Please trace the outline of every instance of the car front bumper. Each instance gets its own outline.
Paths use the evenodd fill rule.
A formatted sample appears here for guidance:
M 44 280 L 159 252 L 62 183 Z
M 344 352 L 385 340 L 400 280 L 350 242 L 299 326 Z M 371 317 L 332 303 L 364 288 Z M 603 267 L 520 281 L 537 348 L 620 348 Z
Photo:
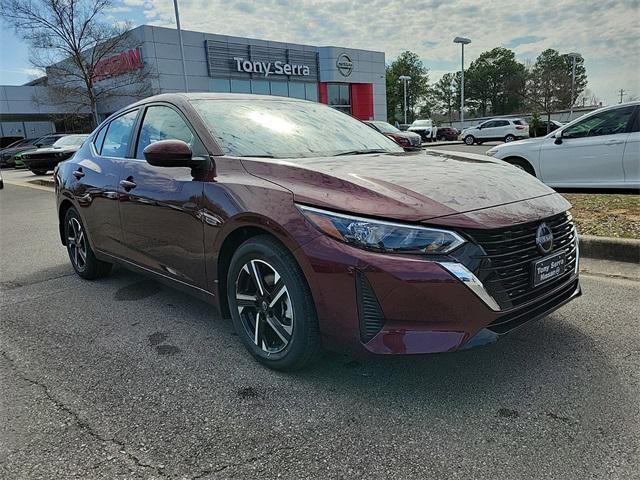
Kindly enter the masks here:
M 53 170 L 57 164 L 67 159 L 66 158 L 50 157 L 44 158 L 23 158 L 21 159 L 24 164 L 28 169 L 33 170 L 37 170 L 42 169 Z
M 381 254 L 357 249 L 329 238 L 321 236 L 300 248 L 296 254 L 309 281 L 316 306 L 323 339 L 328 347 L 341 350 L 357 350 L 380 354 L 418 354 L 448 352 L 494 342 L 501 336 L 533 320 L 543 317 L 581 294 L 577 271 L 566 281 L 549 292 L 515 308 L 502 310 L 482 294 L 483 286 L 474 285 L 468 270 L 459 272 L 445 261 L 436 261 L 414 256 Z

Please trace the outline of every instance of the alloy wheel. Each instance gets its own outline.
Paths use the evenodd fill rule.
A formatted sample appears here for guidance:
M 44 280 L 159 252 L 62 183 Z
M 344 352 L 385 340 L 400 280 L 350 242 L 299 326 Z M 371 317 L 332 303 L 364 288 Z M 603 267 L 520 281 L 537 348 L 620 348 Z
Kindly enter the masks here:
M 294 323 L 294 310 L 292 300 L 284 280 L 274 267 L 265 261 L 254 259 L 246 263 L 239 272 L 236 282 L 236 302 L 241 322 L 247 334 L 257 347 L 268 353 L 277 353 L 283 351 L 289 344 L 292 338 Z
M 86 238 L 82 226 L 77 218 L 71 217 L 68 222 L 69 227 L 68 230 L 67 246 L 71 260 L 78 271 L 82 271 L 86 268 L 87 262 L 87 247 Z

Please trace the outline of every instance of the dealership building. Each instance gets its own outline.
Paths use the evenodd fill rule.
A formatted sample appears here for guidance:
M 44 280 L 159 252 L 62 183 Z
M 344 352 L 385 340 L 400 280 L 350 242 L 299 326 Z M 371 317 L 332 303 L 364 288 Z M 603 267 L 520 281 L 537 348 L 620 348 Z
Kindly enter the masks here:
M 385 53 L 344 47 L 303 45 L 188 31 L 182 31 L 186 85 L 177 30 L 144 25 L 131 30 L 132 47 L 104 60 L 96 76 L 96 82 L 110 82 L 114 77 L 142 69 L 148 73 L 141 77 L 152 94 L 187 91 L 194 92 L 225 92 L 285 96 L 321 102 L 363 120 L 386 120 Z M 46 78 L 23 86 L 0 86 L 0 132 L 2 136 L 19 135 L 31 137 L 65 128 L 61 119 L 78 113 L 69 111 L 66 107 L 47 100 Z M 102 119 L 137 98 L 116 97 L 97 105 Z

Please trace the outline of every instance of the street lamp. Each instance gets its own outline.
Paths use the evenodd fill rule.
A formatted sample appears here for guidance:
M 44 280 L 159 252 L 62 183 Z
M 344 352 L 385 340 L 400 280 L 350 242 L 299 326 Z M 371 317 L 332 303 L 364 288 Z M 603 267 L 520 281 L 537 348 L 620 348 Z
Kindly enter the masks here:
M 182 63 L 183 79 L 184 77 L 185 92 L 188 92 L 187 72 L 186 71 L 184 50 L 180 22 L 178 4 L 178 0 L 173 0 L 176 20 L 177 31 Z
M 464 126 L 464 46 L 471 43 L 471 40 L 469 38 L 461 37 L 455 37 L 453 42 L 461 44 L 461 53 L 462 51 L 461 60 L 461 95 L 460 116 L 461 128 L 465 127 Z
M 410 76 L 401 75 L 400 77 L 399 75 L 399 80 L 403 82 L 404 90 L 404 123 L 406 126 L 407 122 L 407 83 L 411 80 Z
M 566 55 L 572 59 L 572 74 L 571 95 L 570 116 L 569 120 L 572 120 L 574 103 L 575 101 L 574 97 L 575 87 L 575 80 L 576 64 L 578 61 L 582 61 L 583 58 L 580 53 L 572 52 Z

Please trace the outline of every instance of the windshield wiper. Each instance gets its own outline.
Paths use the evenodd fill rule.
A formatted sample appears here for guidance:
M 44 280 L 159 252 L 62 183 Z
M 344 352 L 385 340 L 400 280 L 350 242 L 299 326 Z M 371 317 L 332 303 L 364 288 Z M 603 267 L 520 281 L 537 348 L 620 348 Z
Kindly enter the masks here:
M 254 155 L 240 155 L 240 157 L 244 157 L 261 158 L 276 158 L 272 155 L 266 154 L 258 154 Z
M 386 150 L 382 149 L 363 149 L 359 150 L 355 150 L 337 153 L 333 156 L 355 155 L 369 154 L 378 153 L 390 153 Z

